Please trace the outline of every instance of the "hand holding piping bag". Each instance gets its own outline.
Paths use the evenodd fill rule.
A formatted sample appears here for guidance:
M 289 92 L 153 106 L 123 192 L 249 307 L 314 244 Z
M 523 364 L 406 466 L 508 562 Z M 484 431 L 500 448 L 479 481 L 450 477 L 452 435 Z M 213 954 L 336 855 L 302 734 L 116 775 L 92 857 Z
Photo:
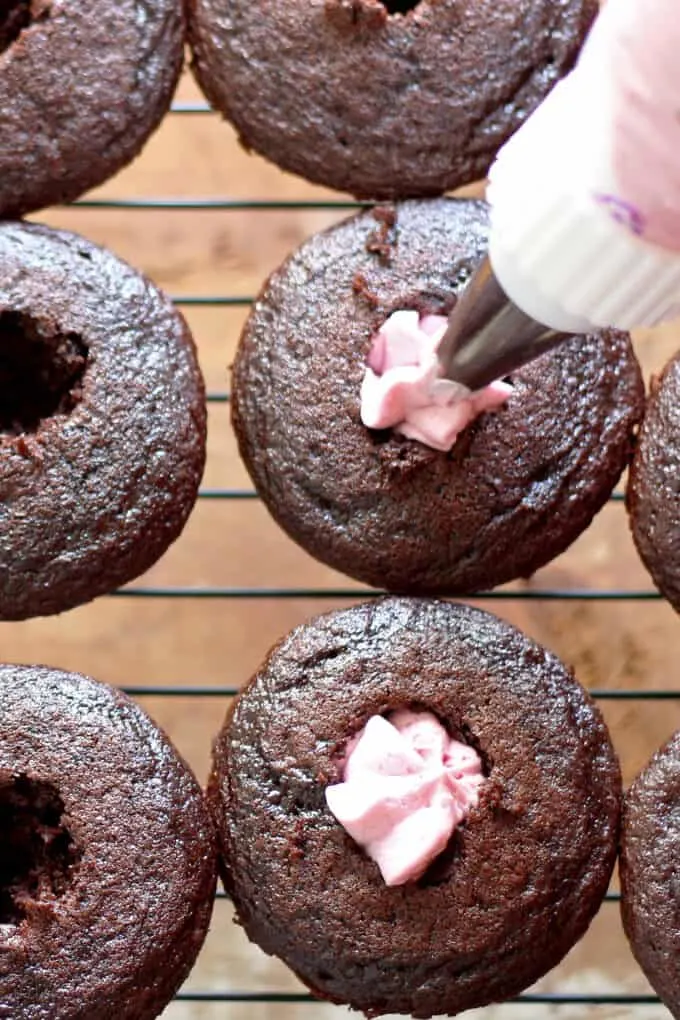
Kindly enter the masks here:
M 490 174 L 488 197 L 491 207 L 490 251 L 453 311 L 438 351 L 443 374 L 475 390 L 512 371 L 569 336 L 605 326 L 626 329 L 654 325 L 680 315 L 680 0 L 609 0 L 595 23 L 575 70 L 559 84 L 500 152 Z

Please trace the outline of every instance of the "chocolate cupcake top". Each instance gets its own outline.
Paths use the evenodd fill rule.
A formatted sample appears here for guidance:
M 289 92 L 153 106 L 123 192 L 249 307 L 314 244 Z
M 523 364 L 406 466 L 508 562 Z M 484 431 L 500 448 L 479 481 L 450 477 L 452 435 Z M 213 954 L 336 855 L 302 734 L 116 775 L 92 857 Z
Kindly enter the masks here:
M 420 1017 L 457 1012 L 514 995 L 552 967 L 584 932 L 605 892 L 616 853 L 620 789 L 618 764 L 599 712 L 568 670 L 552 655 L 507 624 L 479 610 L 445 603 L 390 598 L 324 615 L 295 630 L 275 648 L 236 701 L 215 746 L 210 796 L 221 842 L 225 882 L 248 935 L 268 952 L 279 956 L 318 994 L 375 1015 L 399 1011 Z M 388 887 L 375 864 L 338 824 L 326 805 L 326 789 L 340 780 L 347 742 L 373 717 L 408 708 L 433 712 L 452 737 L 478 750 L 486 776 L 477 801 L 445 850 L 416 883 Z
M 71 200 L 113 175 L 136 155 L 168 109 L 183 62 L 184 23 L 181 0 L 106 0 L 5 0 L 0 6 L 0 218 L 16 217 L 51 204 Z
M 15 619 L 63 611 L 123 584 L 150 567 L 180 532 L 195 501 L 204 464 L 206 419 L 204 388 L 192 338 L 182 317 L 157 287 L 114 256 L 79 237 L 38 226 L 0 223 L 0 466 L 0 619 Z
M 676 864 L 680 847 L 680 733 L 676 733 L 662 749 L 657 752 L 632 785 L 625 798 L 622 833 L 620 869 L 622 893 L 621 909 L 624 927 L 636 959 L 655 990 L 675 1017 L 680 1016 L 680 976 L 677 963 L 680 952 L 680 894 L 678 889 Z
M 203 797 L 195 778 L 167 740 L 140 708 L 119 692 L 80 675 L 39 667 L 1 666 L 0 672 L 3 724 L 0 734 L 0 814 L 3 834 L 0 867 L 0 1013 L 14 1019 L 45 1017 L 56 1020 L 148 1020 L 158 1016 L 188 973 L 204 940 L 212 909 L 216 873 L 214 835 Z
M 672 358 L 658 378 L 654 379 L 630 472 L 627 494 L 627 504 L 632 532 L 639 554 L 658 588 L 676 609 L 680 611 L 680 504 L 678 500 L 678 480 L 680 476 L 680 353 Z
M 287 0 L 262 8 L 241 0 L 190 0 L 188 10 L 194 72 L 210 102 L 234 123 L 244 145 L 312 181 L 376 200 L 439 194 L 485 175 L 498 149 L 536 107 L 560 77 L 570 70 L 598 7 L 594 0 L 436 0 L 313 0 Z
M 643 384 L 628 335 L 611 331 L 575 338 L 513 374 L 513 391 L 501 409 L 481 416 L 460 435 L 450 452 L 440 452 L 390 431 L 368 430 L 360 420 L 360 390 L 375 330 L 397 309 L 416 309 L 420 314 L 448 312 L 487 244 L 487 208 L 483 202 L 442 199 L 408 202 L 360 214 L 307 241 L 269 278 L 246 323 L 234 365 L 232 414 L 241 454 L 258 490 L 276 521 L 315 557 L 371 585 L 416 594 L 471 592 L 530 574 L 563 550 L 580 534 L 608 498 L 629 457 L 634 429 L 643 411 Z

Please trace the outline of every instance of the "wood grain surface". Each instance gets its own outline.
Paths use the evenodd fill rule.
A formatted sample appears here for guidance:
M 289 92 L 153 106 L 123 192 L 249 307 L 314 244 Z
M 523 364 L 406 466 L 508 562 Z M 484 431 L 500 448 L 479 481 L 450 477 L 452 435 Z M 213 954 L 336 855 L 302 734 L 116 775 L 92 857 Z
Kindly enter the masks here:
M 241 685 L 279 636 L 314 613 L 344 603 L 334 598 L 146 599 L 122 596 L 106 598 L 57 618 L 1 626 L 0 658 L 14 662 L 40 662 L 85 672 L 117 685 Z M 162 210 L 96 209 L 78 206 L 48 211 L 35 219 L 77 231 L 107 246 L 145 272 L 174 296 L 254 295 L 267 275 L 296 244 L 343 215 L 333 211 Z M 680 621 L 661 601 L 509 601 L 490 597 L 482 605 L 524 628 L 572 664 L 583 684 L 603 689 L 679 688 Z M 310 559 L 284 536 L 256 500 L 201 500 L 182 538 L 147 576 L 133 586 L 168 585 L 239 587 L 359 587 Z M 169 198 L 303 199 L 335 197 L 242 152 L 230 128 L 213 115 L 170 115 L 137 162 L 95 194 L 92 198 Z M 609 505 L 571 550 L 519 589 L 652 589 L 634 551 L 621 503 Z M 627 948 L 615 903 L 606 903 L 586 938 L 537 990 L 583 994 L 649 991 Z M 251 947 L 232 921 L 229 902 L 217 902 L 211 935 L 186 990 L 299 991 L 299 985 L 283 966 Z M 660 703 L 610 700 L 603 703 L 628 780 L 680 723 L 680 702 Z M 224 698 L 172 698 L 152 696 L 143 702 L 204 780 L 208 767 L 210 746 L 227 706 Z M 246 310 L 241 307 L 188 307 L 184 310 L 197 339 L 209 391 L 227 390 L 228 370 Z M 313 1004 L 179 1002 L 167 1007 L 166 1020 L 316 1020 L 343 1016 L 344 1010 Z M 236 452 L 226 403 L 210 406 L 209 459 L 204 486 L 252 488 Z M 654 1020 L 669 1015 L 659 1006 L 592 1006 L 576 1004 L 555 1007 L 532 1005 L 494 1007 L 480 1012 L 487 1020 L 604 1017 Z M 638 337 L 638 347 L 648 378 L 680 344 L 680 326 Z M 183 79 L 178 100 L 200 99 L 189 78 Z

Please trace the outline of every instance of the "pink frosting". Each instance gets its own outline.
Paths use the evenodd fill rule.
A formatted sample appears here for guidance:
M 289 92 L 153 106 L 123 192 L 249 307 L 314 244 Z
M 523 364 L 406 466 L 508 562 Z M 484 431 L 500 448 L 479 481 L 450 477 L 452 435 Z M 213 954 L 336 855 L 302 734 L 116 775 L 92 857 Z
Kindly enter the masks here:
M 477 803 L 483 777 L 480 757 L 472 747 L 452 739 L 431 712 L 399 710 L 387 717 L 373 716 L 348 748 L 342 782 L 325 789 L 328 808 L 350 836 L 376 862 L 387 885 L 393 886 L 416 880 L 445 848 L 453 832 Z
M 381 327 L 373 341 L 361 390 L 361 420 L 366 427 L 374 429 L 393 428 L 400 433 L 438 450 L 447 451 L 451 449 L 459 433 L 482 412 L 498 408 L 504 403 L 513 388 L 499 381 L 477 392 L 471 392 L 466 387 L 441 377 L 437 354 L 437 348 L 446 328 L 447 320 L 444 316 L 430 315 L 420 318 L 417 311 L 401 310 L 392 314 Z
M 680 21 L 679 0 L 611 0 L 604 7 L 586 44 L 581 59 L 581 66 L 592 73 L 594 102 L 604 103 L 609 123 L 609 131 L 602 143 L 611 146 L 612 165 L 619 193 L 603 196 L 613 216 L 650 241 L 673 250 L 680 251 Z

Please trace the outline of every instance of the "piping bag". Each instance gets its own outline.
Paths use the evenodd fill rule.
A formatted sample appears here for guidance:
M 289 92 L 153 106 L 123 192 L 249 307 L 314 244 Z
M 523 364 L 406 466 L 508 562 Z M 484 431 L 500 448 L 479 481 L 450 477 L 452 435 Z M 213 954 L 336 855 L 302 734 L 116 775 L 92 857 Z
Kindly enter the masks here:
M 474 273 L 453 310 L 438 350 L 441 374 L 475 391 L 504 376 L 573 335 L 608 326 L 625 330 L 654 325 L 680 315 L 680 0 L 607 0 L 591 31 L 575 69 L 550 94 L 499 153 L 489 175 L 490 233 L 489 254 Z

